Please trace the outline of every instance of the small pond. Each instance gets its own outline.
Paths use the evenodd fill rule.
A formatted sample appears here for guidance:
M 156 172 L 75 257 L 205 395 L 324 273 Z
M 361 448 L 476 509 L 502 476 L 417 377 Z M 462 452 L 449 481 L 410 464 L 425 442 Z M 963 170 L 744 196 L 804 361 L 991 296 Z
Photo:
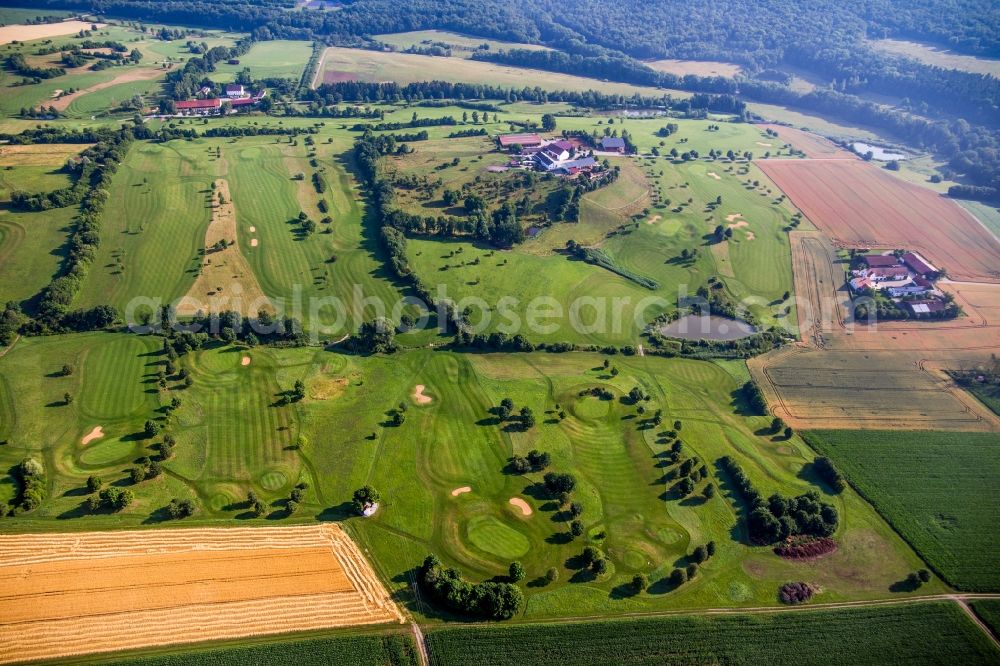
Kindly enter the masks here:
M 870 151 L 873 155 L 873 159 L 880 161 L 905 160 L 910 157 L 905 154 L 891 151 L 881 147 L 859 142 L 857 142 L 851 145 L 855 152 L 862 156 Z
M 745 322 L 715 315 L 702 316 L 689 314 L 660 327 L 659 331 L 662 335 L 670 337 L 691 340 L 701 340 L 730 341 L 750 336 L 758 331 L 755 327 Z

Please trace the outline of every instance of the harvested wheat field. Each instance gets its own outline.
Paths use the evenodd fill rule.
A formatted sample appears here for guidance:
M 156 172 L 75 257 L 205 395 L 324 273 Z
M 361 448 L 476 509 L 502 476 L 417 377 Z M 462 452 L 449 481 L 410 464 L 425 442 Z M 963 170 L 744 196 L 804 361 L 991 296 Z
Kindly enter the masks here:
M 223 179 L 217 179 L 213 191 L 213 207 L 211 220 L 206 232 L 205 249 L 201 270 L 193 285 L 176 306 L 179 315 L 193 315 L 200 311 L 215 313 L 227 310 L 233 310 L 245 315 L 252 315 L 261 310 L 274 312 L 273 306 L 262 290 L 251 267 L 239 249 L 237 229 L 237 217 L 227 181 Z M 228 244 L 222 249 L 214 249 L 217 243 Z
M 48 166 L 61 167 L 66 160 L 77 155 L 94 144 L 44 144 L 22 145 L 0 145 L 0 166 Z
M 67 534 L 0 535 L 0 584 L 4 590 L 4 612 L 0 618 L 0 663 L 57 658 L 80 654 L 125 650 L 149 646 L 356 625 L 402 622 L 402 615 L 353 542 L 338 525 L 326 524 L 294 527 L 95 532 Z
M 82 30 L 90 30 L 94 23 L 75 20 L 68 20 L 59 22 L 30 25 L 19 24 L 0 27 L 0 45 L 16 41 L 27 41 L 47 38 L 78 33 Z M 105 27 L 105 23 L 96 23 L 98 28 Z
M 783 143 L 788 143 L 794 148 L 803 152 L 808 158 L 819 159 L 833 159 L 856 160 L 856 156 L 850 152 L 841 148 L 824 137 L 796 128 L 772 124 L 756 125 L 762 130 L 770 129 L 778 133 L 779 146 Z
M 1000 242 L 961 207 L 954 202 L 926 188 L 905 182 L 870 164 L 855 160 L 764 160 L 756 163 L 810 220 L 840 247 L 859 248 L 904 248 L 918 251 L 954 279 L 978 282 L 1000 282 Z

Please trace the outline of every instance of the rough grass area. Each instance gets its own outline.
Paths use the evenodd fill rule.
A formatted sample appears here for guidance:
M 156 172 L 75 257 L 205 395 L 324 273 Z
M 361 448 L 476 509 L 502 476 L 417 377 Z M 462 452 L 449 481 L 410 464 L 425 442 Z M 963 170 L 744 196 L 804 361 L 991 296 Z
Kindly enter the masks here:
M 988 433 L 970 433 L 874 431 L 811 431 L 805 436 L 812 446 L 832 459 L 849 480 L 949 583 L 961 589 L 980 591 L 1000 590 L 1000 533 L 996 530 L 995 508 L 1000 500 L 1000 489 L 996 482 L 1000 472 L 1000 457 L 996 456 L 997 435 Z
M 954 603 L 930 603 L 908 606 L 780 613 L 773 615 L 745 615 L 702 617 L 674 617 L 567 624 L 436 630 L 426 636 L 433 666 L 476 666 L 480 664 L 528 666 L 556 663 L 570 665 L 625 663 L 639 665 L 686 664 L 762 664 L 797 666 L 804 664 L 956 663 L 995 664 L 1000 652 Z
M 406 49 L 412 47 L 425 48 L 435 45 L 445 45 L 452 50 L 452 57 L 468 58 L 483 44 L 489 45 L 489 50 L 510 49 L 541 50 L 551 50 L 547 47 L 532 44 L 511 42 L 468 36 L 452 32 L 439 30 L 422 30 L 408 32 L 374 35 L 373 39 L 389 44 L 399 50 Z

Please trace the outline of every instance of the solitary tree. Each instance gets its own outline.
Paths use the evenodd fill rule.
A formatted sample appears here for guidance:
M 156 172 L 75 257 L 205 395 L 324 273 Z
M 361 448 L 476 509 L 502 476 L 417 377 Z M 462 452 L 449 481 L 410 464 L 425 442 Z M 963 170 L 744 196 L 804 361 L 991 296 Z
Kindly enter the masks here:
M 636 574 L 631 581 L 631 585 L 635 593 L 639 593 L 645 590 L 648 586 L 648 578 L 643 574 Z
M 514 582 L 518 582 L 524 579 L 526 574 L 524 567 L 519 561 L 513 561 L 509 567 L 509 578 Z
M 380 494 L 373 486 L 367 485 L 356 490 L 353 495 L 353 502 L 356 509 L 359 513 L 363 512 L 366 505 L 372 505 L 380 502 Z

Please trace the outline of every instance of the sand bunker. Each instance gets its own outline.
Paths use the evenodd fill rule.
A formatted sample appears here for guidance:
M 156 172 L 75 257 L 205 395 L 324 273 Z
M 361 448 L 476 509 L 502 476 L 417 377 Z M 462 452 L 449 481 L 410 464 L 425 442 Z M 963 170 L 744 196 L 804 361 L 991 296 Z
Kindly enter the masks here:
M 81 439 L 81 444 L 85 445 L 89 444 L 92 440 L 98 439 L 104 436 L 103 430 L 101 426 L 96 426 L 87 434 Z
M 428 396 L 423 393 L 426 387 L 423 385 L 417 384 L 412 395 L 413 399 L 419 404 L 427 404 L 432 402 L 432 397 Z
M 250 226 L 249 228 L 249 232 L 254 233 L 256 232 L 256 230 L 255 226 Z
M 258 245 L 258 239 L 251 239 L 250 243 L 252 247 L 257 247 Z
M 454 497 L 462 494 L 471 492 L 472 488 L 469 486 L 464 486 L 455 489 L 451 491 L 451 495 Z
M 731 223 L 738 219 L 739 218 L 743 217 L 743 213 L 733 213 L 731 214 L 726 216 L 726 221 Z
M 746 240 L 751 241 L 755 240 L 755 236 L 754 232 L 750 231 L 746 231 Z
M 241 358 L 241 365 L 244 366 L 250 365 L 251 361 L 251 357 L 247 356 L 245 356 Z
M 646 220 L 646 223 L 651 225 L 656 223 L 662 220 L 662 216 L 658 214 L 657 214 Z
M 509 499 L 509 503 L 514 506 L 520 509 L 524 516 L 530 516 L 533 511 L 529 504 L 524 500 L 520 498 L 515 497 Z
M 707 172 L 706 176 L 713 178 L 717 180 L 721 180 L 721 178 L 717 173 L 713 172 Z
M 744 220 L 739 220 L 735 222 L 727 225 L 728 228 L 735 229 L 749 226 L 748 225 L 748 222 Z
M 756 145 L 764 147 L 772 147 L 773 143 L 761 142 L 756 142 Z

